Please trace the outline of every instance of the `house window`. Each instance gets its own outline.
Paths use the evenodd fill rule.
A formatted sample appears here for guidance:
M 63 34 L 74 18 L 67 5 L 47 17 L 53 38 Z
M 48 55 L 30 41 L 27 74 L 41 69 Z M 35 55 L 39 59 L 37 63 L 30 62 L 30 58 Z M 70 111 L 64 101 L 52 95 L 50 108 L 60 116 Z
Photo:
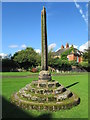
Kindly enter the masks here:
M 77 62 L 79 62 L 79 59 L 77 55 Z
M 67 56 L 68 62 L 69 60 L 69 56 Z

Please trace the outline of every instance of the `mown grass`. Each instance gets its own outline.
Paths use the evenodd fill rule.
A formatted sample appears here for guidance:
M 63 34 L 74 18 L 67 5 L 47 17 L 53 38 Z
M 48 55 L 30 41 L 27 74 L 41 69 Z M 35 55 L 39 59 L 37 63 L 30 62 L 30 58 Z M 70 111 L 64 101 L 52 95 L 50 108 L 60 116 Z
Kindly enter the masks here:
M 58 81 L 63 85 L 66 87 L 70 87 L 68 89 L 75 93 L 80 97 L 81 101 L 79 105 L 69 110 L 63 110 L 55 112 L 50 112 L 52 116 L 52 118 L 88 118 L 88 73 L 84 73 L 86 74 L 71 75 L 59 76 L 52 76 L 53 80 L 57 80 Z M 29 83 L 33 80 L 37 80 L 39 78 L 35 76 L 36 77 L 30 78 L 3 78 L 2 81 L 2 94 L 4 98 L 10 102 L 10 98 L 11 94 L 12 94 L 17 91 L 21 88 L 25 86 L 25 85 Z M 48 110 L 47 112 L 43 111 L 29 110 L 31 111 L 27 110 L 24 111 L 28 113 L 28 114 L 32 114 L 34 116 L 38 116 L 44 113 L 48 113 Z M 13 73 L 6 73 L 8 76 Z M 19 77 L 20 75 L 21 77 L 22 72 L 19 76 L 19 73 L 17 73 Z M 28 76 L 28 73 L 25 73 L 25 75 L 27 74 Z M 34 74 L 33 75 L 34 77 Z M 78 84 L 75 84 L 76 83 Z
M 26 71 L 28 72 L 0 72 L 0 76 L 25 76 L 34 75 L 38 75 L 40 73 L 38 72 L 34 73 L 32 72 Z M 60 73 L 54 72 L 50 73 L 53 75 L 57 74 L 55 75 L 77 75 L 78 73 L 79 72 L 69 72 L 71 73 L 65 72 L 62 73 L 58 72 Z M 78 74 L 85 74 L 85 72 L 81 72 L 81 73 Z
M 37 73 L 27 72 L 0 72 L 0 75 L 5 76 L 25 76 L 33 74 L 38 74 L 38 71 Z

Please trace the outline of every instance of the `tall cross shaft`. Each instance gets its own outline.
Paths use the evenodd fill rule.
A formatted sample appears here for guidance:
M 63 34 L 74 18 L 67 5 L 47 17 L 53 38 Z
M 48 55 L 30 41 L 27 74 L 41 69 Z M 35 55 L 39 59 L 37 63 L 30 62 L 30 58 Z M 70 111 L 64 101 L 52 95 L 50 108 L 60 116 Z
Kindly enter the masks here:
M 48 68 L 48 56 L 47 43 L 47 34 L 46 21 L 46 10 L 44 6 L 43 9 L 41 13 L 41 42 L 42 40 L 41 46 L 42 44 L 41 49 L 42 49 L 41 54 L 41 68 L 42 70 L 46 70 L 47 72 Z

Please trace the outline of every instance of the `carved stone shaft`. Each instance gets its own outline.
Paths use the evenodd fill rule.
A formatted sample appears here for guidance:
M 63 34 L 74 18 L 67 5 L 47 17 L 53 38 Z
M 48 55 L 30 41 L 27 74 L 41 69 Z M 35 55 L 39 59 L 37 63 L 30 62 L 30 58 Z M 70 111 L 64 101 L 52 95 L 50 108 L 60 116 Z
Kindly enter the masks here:
M 46 23 L 46 11 L 44 7 L 43 8 L 43 9 L 41 13 L 41 40 L 42 38 L 41 42 L 42 40 L 41 49 L 42 49 L 41 54 L 41 69 L 44 70 L 48 70 L 48 56 L 47 43 L 47 36 Z

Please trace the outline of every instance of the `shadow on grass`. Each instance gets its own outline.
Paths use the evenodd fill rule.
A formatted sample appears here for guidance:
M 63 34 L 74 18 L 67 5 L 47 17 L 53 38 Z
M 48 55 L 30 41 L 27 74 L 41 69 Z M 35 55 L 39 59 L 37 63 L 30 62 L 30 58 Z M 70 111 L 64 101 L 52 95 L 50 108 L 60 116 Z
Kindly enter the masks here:
M 6 100 L 3 96 L 2 99 L 2 120 L 8 118 L 29 118 L 33 120 L 35 119 L 36 120 L 40 120 L 44 118 L 48 119 L 46 120 L 51 120 L 52 116 L 51 117 L 51 113 L 43 114 L 39 116 L 36 117 L 32 115 L 27 113 L 15 105 Z M 0 97 L 1 97 L 1 96 L 0 95 Z
M 79 83 L 80 82 L 76 82 L 68 86 L 65 87 L 68 88 L 69 88 Z
M 32 115 L 27 113 L 15 105 L 9 102 L 3 97 L 2 98 L 2 119 L 0 120 L 5 120 L 9 119 L 14 120 L 15 118 L 15 120 L 19 118 L 20 120 L 20 118 L 24 120 L 24 119 L 27 120 L 25 119 L 34 120 L 88 120 L 88 118 L 52 118 L 52 114 L 51 113 L 43 114 L 39 116 L 36 117 Z

